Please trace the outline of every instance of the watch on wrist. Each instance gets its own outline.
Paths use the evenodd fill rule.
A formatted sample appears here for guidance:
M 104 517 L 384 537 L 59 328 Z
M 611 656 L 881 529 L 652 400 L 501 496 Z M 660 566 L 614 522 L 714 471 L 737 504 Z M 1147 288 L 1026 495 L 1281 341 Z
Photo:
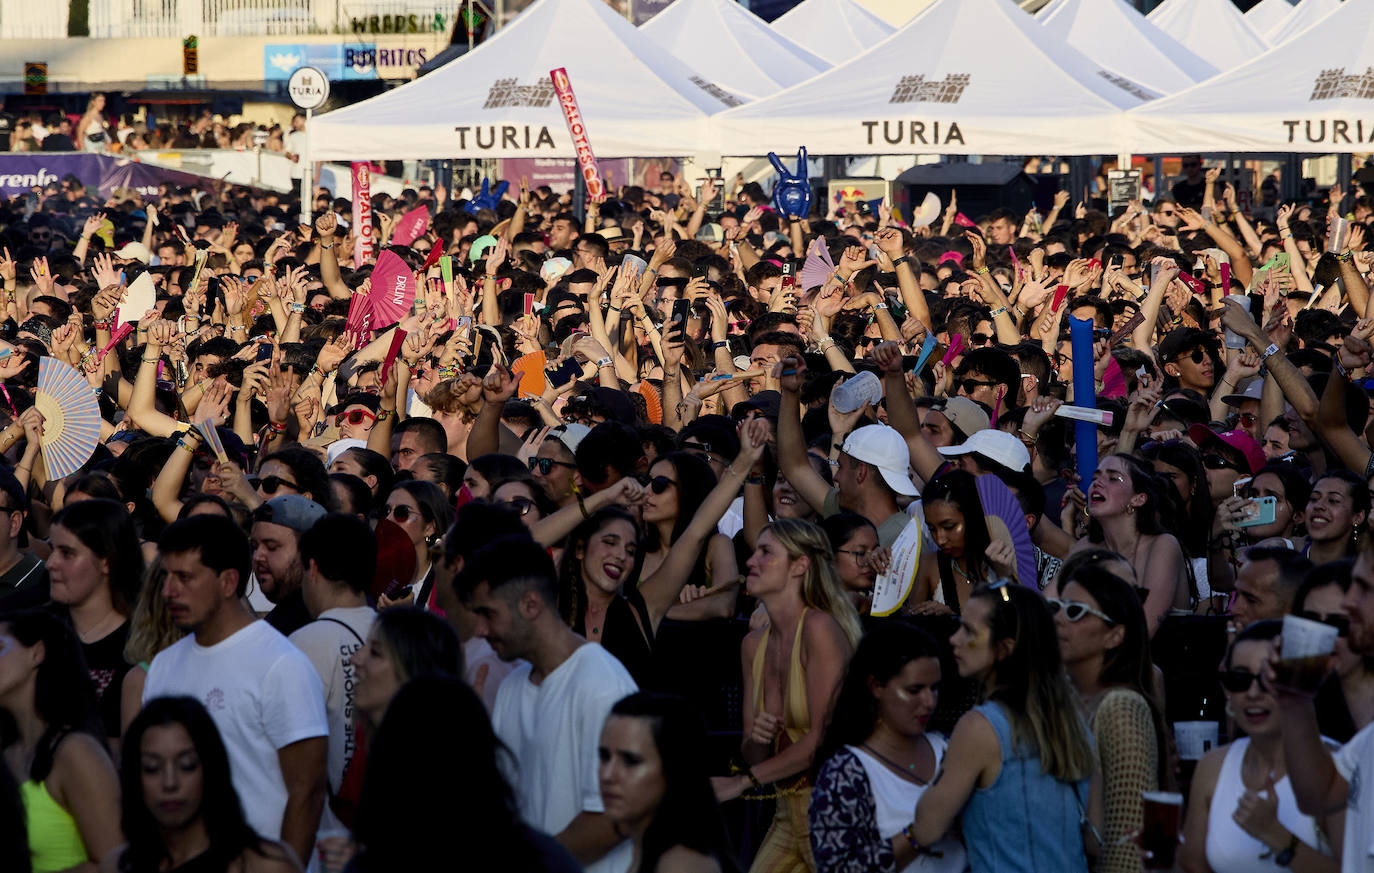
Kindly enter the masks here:
M 1286 868 L 1291 866 L 1296 854 L 1297 849 L 1300 844 L 1299 838 L 1293 834 L 1288 844 L 1283 850 L 1275 854 L 1273 861 L 1275 865 Z

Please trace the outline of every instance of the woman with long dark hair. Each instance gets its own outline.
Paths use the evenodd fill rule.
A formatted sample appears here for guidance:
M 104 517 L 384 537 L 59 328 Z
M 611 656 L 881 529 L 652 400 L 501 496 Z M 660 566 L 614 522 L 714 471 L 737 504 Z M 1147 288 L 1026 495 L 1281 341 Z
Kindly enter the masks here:
M 1162 709 L 1152 693 L 1154 678 L 1143 608 L 1133 585 L 1101 566 L 1082 566 L 1061 577 L 1060 596 L 1047 601 L 1054 612 L 1060 647 L 1069 678 L 1082 702 L 1094 735 L 1104 799 L 1103 855 L 1097 860 L 1096 873 L 1134 873 L 1141 869 L 1140 853 L 1127 834 L 1139 828 L 1143 817 L 1142 791 L 1167 790 L 1171 779 Z
M 378 601 L 379 609 L 385 609 L 403 603 L 410 603 L 429 608 L 435 579 L 433 560 L 436 546 L 453 521 L 453 508 L 440 488 L 432 483 L 418 480 L 398 482 L 387 496 L 381 511 L 381 518 L 387 518 L 402 527 L 414 544 L 416 559 L 416 570 L 411 582 L 412 590 L 408 597 L 394 602 L 382 594 Z
M 1130 455 L 1112 453 L 1100 462 L 1087 493 L 1088 535 L 1074 544 L 1070 554 L 1091 547 L 1104 547 L 1123 556 L 1134 568 L 1140 586 L 1148 591 L 1144 606 L 1149 633 L 1152 638 L 1164 617 L 1170 614 L 1191 614 L 1192 604 L 1185 557 L 1177 538 L 1166 530 L 1161 519 L 1161 486 L 1158 478 L 1144 462 Z
M 1096 764 L 1089 728 L 1079 714 L 1074 692 L 1064 675 L 1053 617 L 1039 593 L 1015 584 L 981 585 L 970 597 L 951 642 L 960 676 L 981 681 L 987 701 L 962 716 L 953 731 L 942 775 L 919 799 L 913 825 L 905 834 L 918 854 L 944 837 L 960 812 L 972 873 L 1086 873 L 1088 866 L 1083 826 L 1100 822 L 1100 796 L 1094 775 Z
M 1182 439 L 1145 444 L 1140 453 L 1161 480 L 1161 505 L 1165 514 L 1181 521 L 1177 526 L 1179 542 L 1191 570 L 1200 601 L 1207 601 L 1212 592 L 1209 558 L 1213 555 L 1212 543 L 1221 532 L 1213 527 L 1216 517 L 1216 508 L 1211 499 L 1202 453 Z M 1233 584 L 1233 573 L 1228 573 L 1225 567 L 1217 566 L 1222 586 Z M 1215 550 L 1217 555 L 1224 558 L 1219 550 Z
M 684 587 L 690 581 L 705 543 L 715 535 L 716 525 L 762 453 L 767 437 L 766 422 L 751 423 L 742 431 L 740 452 L 691 516 L 677 515 L 686 524 L 652 574 L 640 574 L 644 558 L 638 521 L 624 506 L 643 504 L 654 487 L 661 488 L 660 496 L 681 484 L 663 474 L 647 489 L 628 478 L 542 520 L 533 531 L 535 540 L 548 547 L 565 541 L 559 569 L 559 609 L 572 628 L 590 641 L 600 643 L 616 656 L 642 687 L 650 678 L 653 647 L 658 628 L 669 609 L 679 602 Z
M 736 870 L 732 853 L 709 779 L 708 744 L 702 718 L 683 698 L 643 692 L 628 696 L 614 705 L 603 728 L 599 749 L 599 782 L 605 814 L 621 834 L 628 834 L 635 851 L 630 873 L 652 873 L 688 870 L 701 873 Z
M 47 560 L 53 602 L 62 606 L 76 632 L 98 701 L 106 736 L 115 744 L 121 734 L 120 697 L 123 680 L 130 666 L 123 656 L 129 633 L 129 618 L 137 601 L 144 573 L 143 553 L 132 521 L 124 504 L 112 500 L 90 499 L 69 504 L 54 516 L 51 531 L 52 552 Z
M 97 860 L 121 842 L 116 812 L 119 804 L 118 777 L 103 744 L 104 737 L 93 688 L 75 635 L 65 622 L 44 611 L 16 612 L 0 618 L 0 716 L 0 740 L 10 774 L 19 785 L 26 815 L 29 846 L 35 873 L 70 870 L 93 871 Z
M 642 514 L 645 529 L 642 574 L 647 581 L 666 563 L 672 546 L 685 536 L 717 482 L 711 466 L 697 454 L 686 452 L 670 452 L 652 464 Z M 732 540 L 713 529 L 697 544 L 687 583 L 691 588 L 691 602 L 679 604 L 668 611 L 674 621 L 728 616 L 734 615 L 740 575 Z
M 952 470 L 935 477 L 926 487 L 922 496 L 922 505 L 927 526 L 938 550 L 934 561 L 921 561 L 916 588 L 910 600 L 918 614 L 959 614 L 976 585 L 1016 576 L 1015 554 L 1009 543 L 1000 540 L 994 545 L 974 476 L 965 470 Z
M 120 775 L 122 794 L 122 824 L 127 843 L 103 859 L 101 870 L 122 873 L 220 873 L 231 870 L 247 873 L 287 873 L 301 870 L 292 853 L 282 844 L 261 837 L 248 825 L 232 782 L 227 751 L 211 716 L 200 702 L 188 697 L 166 697 L 150 700 L 130 725 Z
M 870 520 L 854 512 L 842 511 L 819 522 L 827 537 L 836 556 L 835 568 L 840 581 L 860 615 L 869 614 L 876 578 L 876 571 L 870 559 L 878 547 L 877 529 Z
M 354 829 L 358 850 L 350 869 L 356 873 L 392 873 L 396 871 L 436 871 L 452 869 L 530 871 L 534 873 L 571 873 L 581 868 L 554 840 L 521 822 L 512 790 L 498 762 L 509 754 L 496 736 L 480 699 L 460 677 L 431 675 L 412 679 L 395 695 L 375 736 Z M 416 766 L 415 749 L 433 750 L 422 766 Z
M 822 744 L 816 755 L 817 768 L 809 815 L 811 842 L 819 873 L 866 873 L 877 870 L 925 870 L 961 873 L 967 864 L 964 848 L 957 840 L 945 839 L 933 847 L 943 858 L 918 858 L 902 832 L 911 822 L 912 810 L 937 774 L 948 745 L 945 736 L 924 729 L 937 704 L 941 670 L 938 643 L 924 631 L 898 620 L 878 625 L 862 638 L 850 663 Z

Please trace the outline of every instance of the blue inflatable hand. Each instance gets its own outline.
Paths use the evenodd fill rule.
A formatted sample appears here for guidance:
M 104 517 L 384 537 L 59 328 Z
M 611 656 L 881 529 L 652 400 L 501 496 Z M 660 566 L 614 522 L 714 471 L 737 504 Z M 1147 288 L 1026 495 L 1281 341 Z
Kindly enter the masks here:
M 798 154 L 797 170 L 795 174 L 786 168 L 774 152 L 768 154 L 770 161 L 780 177 L 773 190 L 772 199 L 774 207 L 786 217 L 796 219 L 804 218 L 809 215 L 812 199 L 812 190 L 808 182 L 807 169 L 807 153 L 805 147 L 800 147 Z
M 489 209 L 495 211 L 509 185 L 508 181 L 503 180 L 498 183 L 495 189 L 491 189 L 489 179 L 483 178 L 481 185 L 480 193 L 473 197 L 463 209 L 469 213 L 475 213 L 481 209 Z

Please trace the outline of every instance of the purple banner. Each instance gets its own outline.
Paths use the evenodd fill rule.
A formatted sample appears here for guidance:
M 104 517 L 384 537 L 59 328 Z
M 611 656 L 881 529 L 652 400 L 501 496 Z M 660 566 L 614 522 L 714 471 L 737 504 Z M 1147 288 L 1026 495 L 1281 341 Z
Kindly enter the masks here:
M 194 174 L 148 165 L 109 155 L 69 152 L 0 154 L 0 198 L 28 193 L 34 188 L 57 182 L 69 173 L 89 189 L 96 190 L 100 198 L 108 198 L 116 187 L 133 188 L 143 195 L 156 195 L 159 184 L 190 185 L 204 184 L 207 180 Z

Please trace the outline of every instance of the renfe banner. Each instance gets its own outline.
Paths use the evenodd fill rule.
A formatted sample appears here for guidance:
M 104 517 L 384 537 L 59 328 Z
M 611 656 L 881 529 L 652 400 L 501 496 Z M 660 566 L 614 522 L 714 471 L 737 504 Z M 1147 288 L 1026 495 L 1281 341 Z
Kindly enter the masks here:
M 353 162 L 351 166 L 352 180 L 352 231 L 354 236 L 353 262 L 356 269 L 373 260 L 374 243 L 372 214 L 370 198 L 370 170 L 367 162 Z
M 73 152 L 69 153 L 0 153 L 0 196 L 9 197 L 54 183 L 69 175 L 76 179 L 89 189 L 97 190 L 101 199 L 109 198 L 114 190 L 121 187 L 135 190 L 145 197 L 156 196 L 162 184 L 191 187 L 198 185 L 205 186 L 212 180 L 193 174 L 132 161 L 114 156 Z
M 604 195 L 604 188 L 575 95 L 564 67 L 550 71 L 550 77 L 564 115 L 577 156 L 577 161 L 584 180 L 588 197 L 596 201 Z

